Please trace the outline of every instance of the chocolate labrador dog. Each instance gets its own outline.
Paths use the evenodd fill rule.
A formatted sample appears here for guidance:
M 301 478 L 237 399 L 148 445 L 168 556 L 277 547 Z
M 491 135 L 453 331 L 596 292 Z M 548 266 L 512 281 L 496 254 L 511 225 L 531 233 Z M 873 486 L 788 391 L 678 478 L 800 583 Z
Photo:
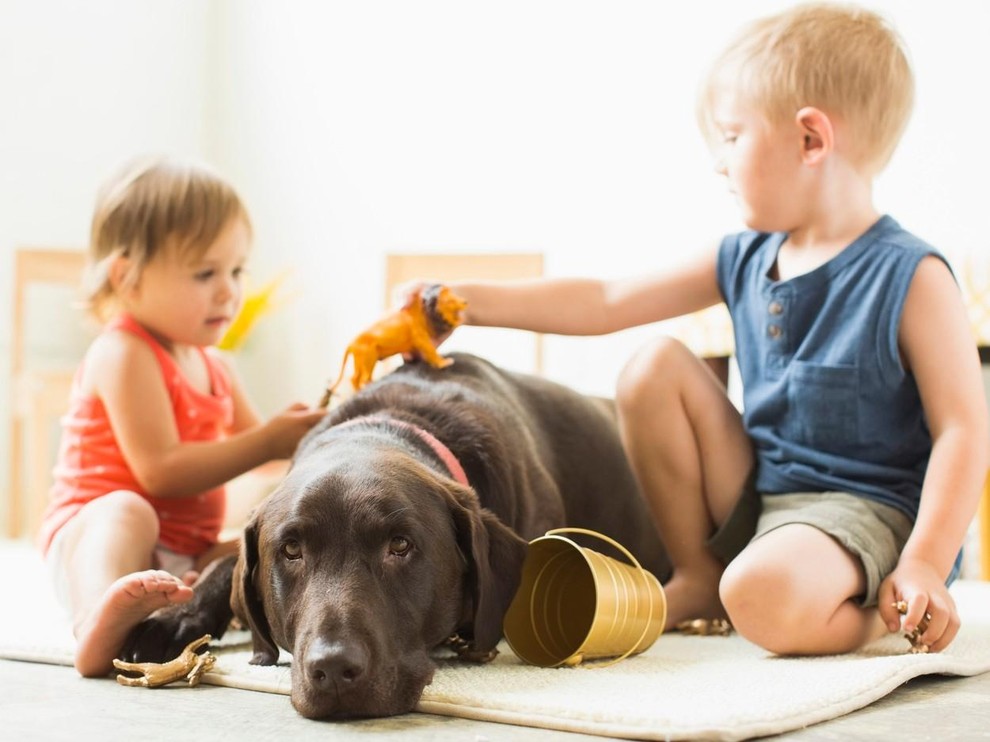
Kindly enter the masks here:
M 244 534 L 240 555 L 216 562 L 202 575 L 192 602 L 155 613 L 132 633 L 124 658 L 139 661 L 168 659 L 201 634 L 221 635 L 234 612 L 252 631 L 255 664 L 275 664 L 281 647 L 292 654 L 292 703 L 301 714 L 309 718 L 392 715 L 413 710 L 436 667 L 431 652 L 455 636 L 457 653 L 469 661 L 490 658 L 501 637 L 503 616 L 517 588 L 528 541 L 557 526 L 593 528 L 618 540 L 663 581 L 670 565 L 621 446 L 613 403 L 585 396 L 544 379 L 504 371 L 477 357 L 455 353 L 453 366 L 439 371 L 423 363 L 406 364 L 340 405 L 301 442 L 288 475 L 255 513 Z

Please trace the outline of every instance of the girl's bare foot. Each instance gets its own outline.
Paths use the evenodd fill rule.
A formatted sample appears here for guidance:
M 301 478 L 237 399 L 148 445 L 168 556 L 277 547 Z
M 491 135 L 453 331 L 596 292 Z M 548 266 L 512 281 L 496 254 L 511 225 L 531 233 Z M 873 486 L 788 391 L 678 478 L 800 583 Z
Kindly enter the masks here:
M 723 619 L 727 617 L 718 595 L 718 581 L 694 580 L 687 576 L 677 577 L 676 572 L 674 577 L 663 586 L 668 608 L 664 630 L 670 631 L 683 621 L 695 619 Z
M 80 674 L 86 677 L 105 676 L 112 668 L 112 661 L 120 650 L 130 630 L 153 611 L 171 604 L 187 602 L 193 595 L 192 589 L 178 578 L 165 571 L 149 570 L 125 575 L 113 583 L 89 613 L 75 625 L 76 642 L 75 667 Z

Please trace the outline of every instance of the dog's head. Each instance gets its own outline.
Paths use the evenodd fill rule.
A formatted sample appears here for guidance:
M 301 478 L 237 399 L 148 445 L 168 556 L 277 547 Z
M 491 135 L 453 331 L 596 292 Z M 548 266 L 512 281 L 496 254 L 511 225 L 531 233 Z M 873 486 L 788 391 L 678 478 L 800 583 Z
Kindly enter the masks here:
M 273 664 L 281 646 L 292 654 L 292 703 L 305 717 L 383 716 L 407 712 L 415 706 L 436 669 L 429 653 L 457 630 L 468 637 L 478 653 L 494 648 L 500 638 L 502 619 L 518 583 L 526 543 L 479 505 L 475 492 L 440 474 L 373 432 L 316 440 L 297 461 L 284 482 L 256 512 L 246 531 L 234 578 L 232 604 L 235 612 L 252 630 L 256 663 Z

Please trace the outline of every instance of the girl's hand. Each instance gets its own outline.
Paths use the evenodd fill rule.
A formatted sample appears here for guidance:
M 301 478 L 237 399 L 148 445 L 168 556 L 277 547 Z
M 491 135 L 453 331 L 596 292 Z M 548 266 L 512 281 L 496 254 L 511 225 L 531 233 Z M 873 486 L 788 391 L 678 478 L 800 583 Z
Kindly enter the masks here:
M 291 458 L 299 442 L 305 434 L 327 414 L 327 409 L 315 408 L 298 402 L 291 404 L 288 408 L 265 423 L 264 428 L 270 444 L 270 459 Z
M 930 563 L 920 560 L 902 560 L 895 569 L 881 584 L 878 597 L 880 615 L 892 633 L 901 628 L 908 634 L 915 629 L 927 612 L 931 617 L 927 630 L 921 635 L 921 640 L 934 653 L 947 647 L 956 636 L 961 624 L 954 600 L 949 593 L 944 581 Z M 907 603 L 908 609 L 901 626 L 901 617 L 894 605 L 901 600 Z

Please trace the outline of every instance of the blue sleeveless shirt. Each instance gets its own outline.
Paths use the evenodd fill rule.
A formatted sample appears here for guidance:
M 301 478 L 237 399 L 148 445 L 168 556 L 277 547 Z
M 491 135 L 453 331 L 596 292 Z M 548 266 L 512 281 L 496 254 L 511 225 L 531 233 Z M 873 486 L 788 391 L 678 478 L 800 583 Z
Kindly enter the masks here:
M 891 217 L 885 216 L 830 261 L 808 273 L 780 282 L 769 277 L 786 234 L 746 232 L 725 237 L 718 252 L 718 283 L 733 320 L 737 358 L 743 387 L 744 425 L 753 442 L 757 460 L 757 490 L 766 494 L 817 491 L 849 492 L 893 506 L 915 520 L 932 443 L 914 377 L 903 367 L 898 350 L 898 331 L 908 289 L 919 262 L 929 254 L 945 260 L 936 250 L 901 228 Z

